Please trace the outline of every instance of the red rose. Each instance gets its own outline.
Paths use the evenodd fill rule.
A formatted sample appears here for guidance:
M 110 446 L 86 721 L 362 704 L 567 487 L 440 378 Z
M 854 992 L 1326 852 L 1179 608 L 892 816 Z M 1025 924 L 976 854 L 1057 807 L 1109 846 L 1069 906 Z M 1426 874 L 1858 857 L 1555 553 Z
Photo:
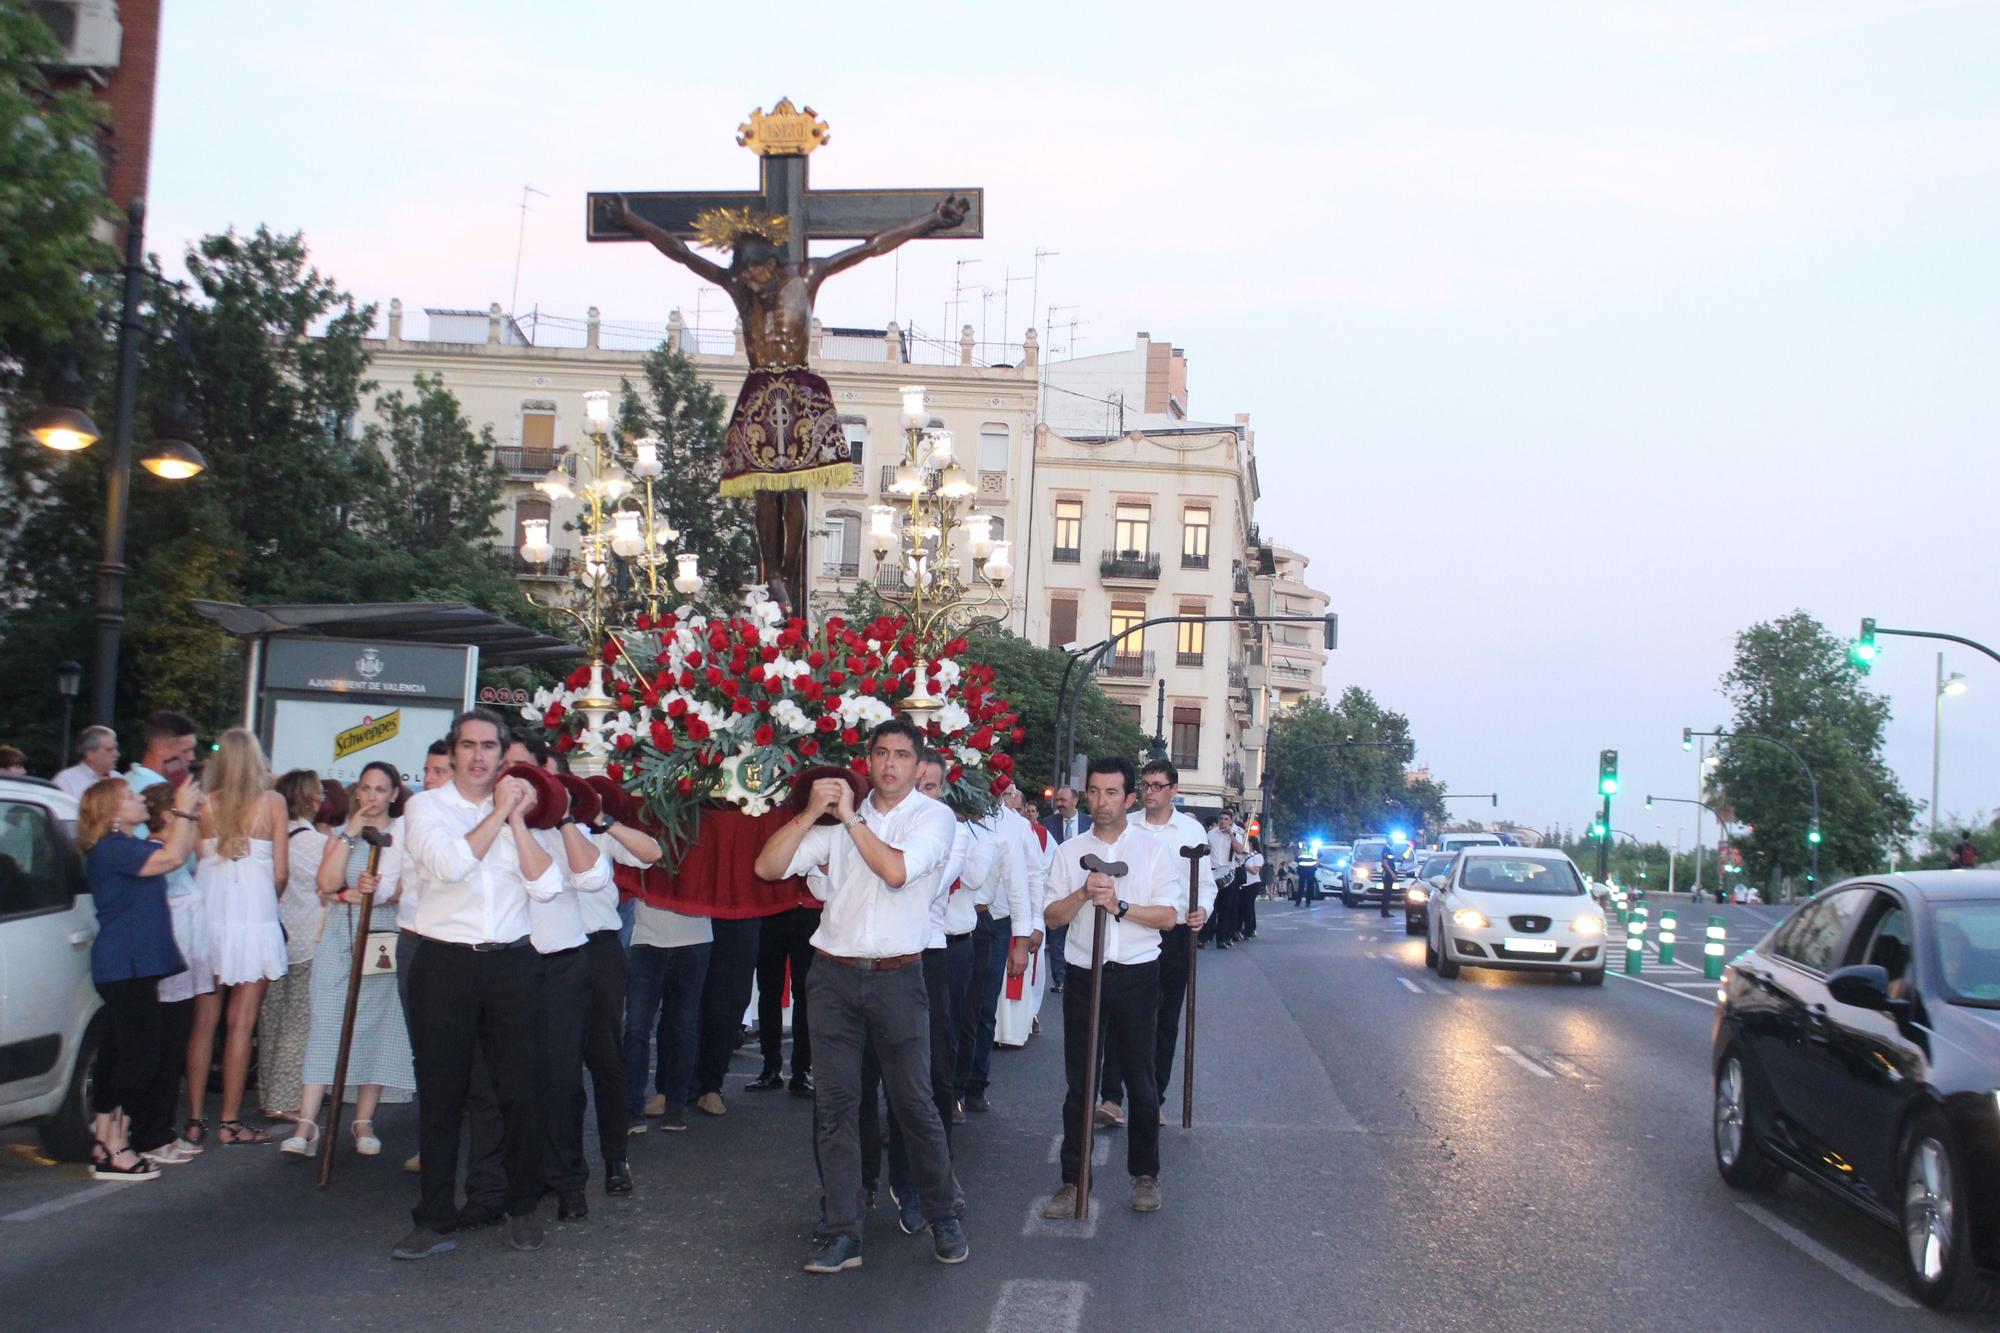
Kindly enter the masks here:
M 779 648 L 774 646 L 764 646 L 760 652 L 760 657 L 763 662 L 768 663 L 775 661 L 781 654 Z
M 560 703 L 552 705 L 544 715 L 543 720 L 544 727 L 552 730 L 560 727 L 566 712 Z
M 858 729 L 850 727 L 842 730 L 839 737 L 845 745 L 852 746 L 858 744 L 861 738 Z
M 866 774 L 868 770 L 868 761 L 865 755 L 857 755 L 850 761 L 850 768 L 857 773 Z
M 676 789 L 679 795 L 683 797 L 691 796 L 694 790 L 694 784 L 691 778 L 687 776 L 682 776 L 677 780 Z
M 734 698 L 739 695 L 741 687 L 736 680 L 724 678 L 716 682 L 718 688 L 725 697 Z
M 825 623 L 826 631 L 830 634 L 836 633 L 844 628 L 845 622 L 842 617 L 834 616 L 828 618 Z
M 848 678 L 848 673 L 837 669 L 828 673 L 826 684 L 835 688 L 842 686 Z
M 817 754 L 820 747 L 816 738 L 808 737 L 797 743 L 797 750 L 800 755 L 806 757 L 811 757 Z
M 684 690 L 693 689 L 697 682 L 697 678 L 693 670 L 684 670 L 680 675 L 678 681 L 679 687 Z
M 954 763 L 950 768 L 947 774 L 947 781 L 953 783 L 958 781 L 964 776 L 964 769 L 962 765 Z
M 630 750 L 634 744 L 634 737 L 629 733 L 618 735 L 615 741 L 615 747 L 620 751 Z
M 858 688 L 861 693 L 869 695 L 875 694 L 880 686 L 875 677 L 865 677 L 858 683 Z
M 825 653 L 817 650 L 808 654 L 806 660 L 809 667 L 816 670 L 822 668 L 827 660 Z
M 954 657 L 964 654 L 968 649 L 968 642 L 964 637 L 958 637 L 946 644 L 943 652 L 945 656 Z
M 687 719 L 685 724 L 687 733 L 690 739 L 699 742 L 707 739 L 710 734 L 710 727 L 700 716 L 690 715 Z
M 784 678 L 775 672 L 767 675 L 764 685 L 765 690 L 771 695 L 776 696 L 781 695 L 785 692 L 786 684 Z
M 614 782 L 622 784 L 624 777 L 624 768 L 622 764 L 614 761 L 607 763 L 606 774 Z
M 708 685 L 712 687 L 720 686 L 724 678 L 724 674 L 719 668 L 709 667 L 704 673 L 704 677 Z
M 628 693 L 621 692 L 617 700 L 619 708 L 624 711 L 631 711 L 634 701 L 632 696 Z
M 825 689 L 819 682 L 807 678 L 801 681 L 799 687 L 799 693 L 809 701 L 817 703 L 824 699 Z
M 620 657 L 620 648 L 617 640 L 608 640 L 603 647 L 602 658 L 606 663 L 615 662 Z
M 671 729 L 665 722 L 655 721 L 651 724 L 650 733 L 652 742 L 655 748 L 664 751 L 673 749 L 673 741 Z
M 1010 733 L 1010 738 L 1012 743 L 1018 745 L 1024 743 L 1027 737 L 1025 728 L 1018 726 L 1014 726 Z
M 973 733 L 968 742 L 973 748 L 984 750 L 990 750 L 995 743 L 995 736 L 991 727 L 983 727 Z
M 774 729 L 767 724 L 756 728 L 753 734 L 753 743 L 761 747 L 773 744 L 775 737 Z
M 892 672 L 900 673 L 909 669 L 912 661 L 899 653 L 890 659 L 889 667 Z
M 590 671 L 587 665 L 578 668 L 565 678 L 565 687 L 571 689 L 580 689 L 586 687 L 590 680 Z
M 999 773 L 1011 773 L 1014 767 L 1014 761 L 1012 757 L 1004 753 L 991 755 L 988 759 L 988 767 Z
M 829 734 L 835 732 L 839 729 L 839 723 L 837 718 L 831 715 L 822 715 L 817 721 L 816 726 L 820 732 Z
M 572 734 L 565 732 L 557 736 L 553 744 L 555 750 L 562 753 L 567 753 L 575 747 L 576 739 Z
M 669 702 L 666 710 L 669 717 L 677 719 L 686 715 L 688 711 L 688 705 L 684 698 L 676 697 Z
M 755 711 L 755 704 L 748 698 L 738 697 L 733 700 L 732 708 L 736 714 L 745 715 Z
M 989 790 L 996 796 L 1003 795 L 1012 784 L 1006 776 L 996 776 L 989 785 Z
M 651 632 L 654 623 L 651 614 L 641 612 L 636 619 L 636 627 L 643 632 Z

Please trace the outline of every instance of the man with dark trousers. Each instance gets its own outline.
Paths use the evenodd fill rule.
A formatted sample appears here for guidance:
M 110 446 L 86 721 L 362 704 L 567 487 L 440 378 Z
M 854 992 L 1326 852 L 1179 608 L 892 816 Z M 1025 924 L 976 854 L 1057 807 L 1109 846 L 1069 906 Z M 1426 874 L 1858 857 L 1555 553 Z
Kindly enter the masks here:
M 414 1213 L 415 1227 L 392 1250 L 396 1258 L 421 1259 L 456 1247 L 448 1233 L 458 1221 L 455 1184 L 463 1117 L 475 1048 L 482 1054 L 496 1089 L 502 1121 L 510 1245 L 536 1250 L 544 1239 L 535 1211 L 543 1186 L 544 1123 L 539 1084 L 543 1058 L 542 963 L 532 944 L 529 901 L 552 901 L 563 889 L 562 871 L 524 822 L 535 795 L 525 781 L 498 776 L 507 732 L 497 715 L 477 709 L 456 718 L 446 739 L 452 751 L 453 782 L 410 798 L 404 814 L 407 861 L 424 876 L 410 986 L 416 1021 L 415 1063 L 420 1107 L 421 1199 Z
M 1075 790 L 1065 785 L 1053 793 L 1053 809 L 1040 820 L 1053 843 L 1058 847 L 1089 827 L 1089 821 L 1078 813 Z M 1056 994 L 1063 993 L 1067 966 L 1065 945 L 1067 925 L 1049 932 L 1046 951 L 1049 969 L 1049 992 Z
M 1168 843 L 1137 827 L 1128 817 L 1137 776 L 1130 760 L 1117 754 L 1092 759 L 1087 766 L 1085 798 L 1093 826 L 1061 847 L 1050 875 L 1044 916 L 1048 927 L 1071 926 L 1066 943 L 1075 983 L 1064 991 L 1063 1016 L 1067 1088 L 1062 1111 L 1061 1186 L 1043 1207 L 1050 1220 L 1075 1217 L 1084 1116 L 1094 1109 L 1085 1104 L 1093 939 L 1101 923 L 1105 932 L 1101 983 L 1101 1018 L 1107 1039 L 1120 1049 L 1130 1112 L 1126 1165 L 1133 1182 L 1130 1205 L 1135 1212 L 1159 1210 L 1159 1104 L 1153 1069 L 1160 987 L 1161 933 L 1178 925 L 1175 903 L 1185 871 Z M 1121 878 L 1083 865 L 1085 856 L 1127 867 Z
M 743 1040 L 742 1018 L 750 1000 L 760 948 L 762 922 L 759 918 L 733 919 L 712 918 L 713 939 L 701 997 L 695 1071 L 696 1110 L 720 1117 L 727 1109 L 721 1093 L 733 1054 Z
M 786 910 L 760 919 L 759 950 L 756 972 L 760 1045 L 763 1065 L 760 1074 L 746 1085 L 750 1091 L 775 1090 L 785 1085 L 783 1047 L 783 1002 L 789 964 L 792 1007 L 791 1093 L 809 1099 L 813 1094 L 809 1009 L 804 982 L 814 957 L 810 941 L 821 920 L 820 903 L 808 893 L 801 893 L 799 903 Z

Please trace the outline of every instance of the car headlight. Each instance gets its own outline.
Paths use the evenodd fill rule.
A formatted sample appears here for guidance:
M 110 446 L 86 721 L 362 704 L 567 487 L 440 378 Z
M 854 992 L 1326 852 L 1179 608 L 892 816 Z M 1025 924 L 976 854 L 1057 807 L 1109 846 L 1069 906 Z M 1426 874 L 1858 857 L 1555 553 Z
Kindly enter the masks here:
M 1570 927 L 1572 932 L 1584 935 L 1601 935 L 1605 929 L 1605 919 L 1600 915 L 1582 915 L 1573 920 Z
M 1413 904 L 1422 904 L 1428 901 L 1428 892 L 1420 886 L 1409 888 L 1406 894 L 1406 902 Z
M 1471 908 L 1460 908 L 1453 911 L 1452 918 L 1455 924 L 1465 929 L 1486 929 L 1491 923 L 1483 913 Z
M 1353 876 L 1358 880 L 1365 880 L 1369 878 L 1369 869 L 1365 865 L 1353 867 Z

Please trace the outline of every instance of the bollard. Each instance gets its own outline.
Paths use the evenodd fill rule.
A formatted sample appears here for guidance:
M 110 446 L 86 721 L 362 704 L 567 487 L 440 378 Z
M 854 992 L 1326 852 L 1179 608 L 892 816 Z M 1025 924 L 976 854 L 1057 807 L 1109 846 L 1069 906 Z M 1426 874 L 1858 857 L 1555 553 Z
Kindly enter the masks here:
M 1724 916 L 1709 916 L 1706 931 L 1707 941 L 1705 945 L 1704 976 L 1710 980 L 1720 980 L 1724 963 L 1726 932 L 1726 922 Z
M 1663 965 L 1671 965 L 1675 960 L 1675 948 L 1677 940 L 1677 912 L 1671 908 L 1662 912 L 1659 927 L 1657 950 L 1658 961 Z
M 1638 976 L 1642 970 L 1643 954 L 1643 945 L 1639 934 L 1632 934 L 1627 937 L 1625 944 L 1624 972 L 1628 975 Z

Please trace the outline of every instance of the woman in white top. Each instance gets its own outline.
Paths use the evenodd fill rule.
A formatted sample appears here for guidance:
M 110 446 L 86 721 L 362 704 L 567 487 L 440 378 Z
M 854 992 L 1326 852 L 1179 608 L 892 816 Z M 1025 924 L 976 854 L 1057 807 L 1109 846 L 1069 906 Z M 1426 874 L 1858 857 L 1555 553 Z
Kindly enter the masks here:
M 218 985 L 232 987 L 227 1008 L 219 1141 L 225 1145 L 268 1143 L 271 1136 L 240 1123 L 255 1024 L 267 985 L 287 972 L 285 942 L 278 916 L 278 902 L 289 875 L 286 801 L 270 788 L 269 770 L 256 738 L 238 727 L 222 733 L 215 756 L 205 765 L 202 857 L 195 872 L 206 916 L 206 955 Z M 197 1045 L 212 1049 L 216 996 L 198 1000 L 194 1035 L 190 1039 L 191 1066 Z M 205 1058 L 199 1070 L 199 1084 L 190 1081 L 191 1128 L 206 1129 L 202 1119 L 207 1073 Z

